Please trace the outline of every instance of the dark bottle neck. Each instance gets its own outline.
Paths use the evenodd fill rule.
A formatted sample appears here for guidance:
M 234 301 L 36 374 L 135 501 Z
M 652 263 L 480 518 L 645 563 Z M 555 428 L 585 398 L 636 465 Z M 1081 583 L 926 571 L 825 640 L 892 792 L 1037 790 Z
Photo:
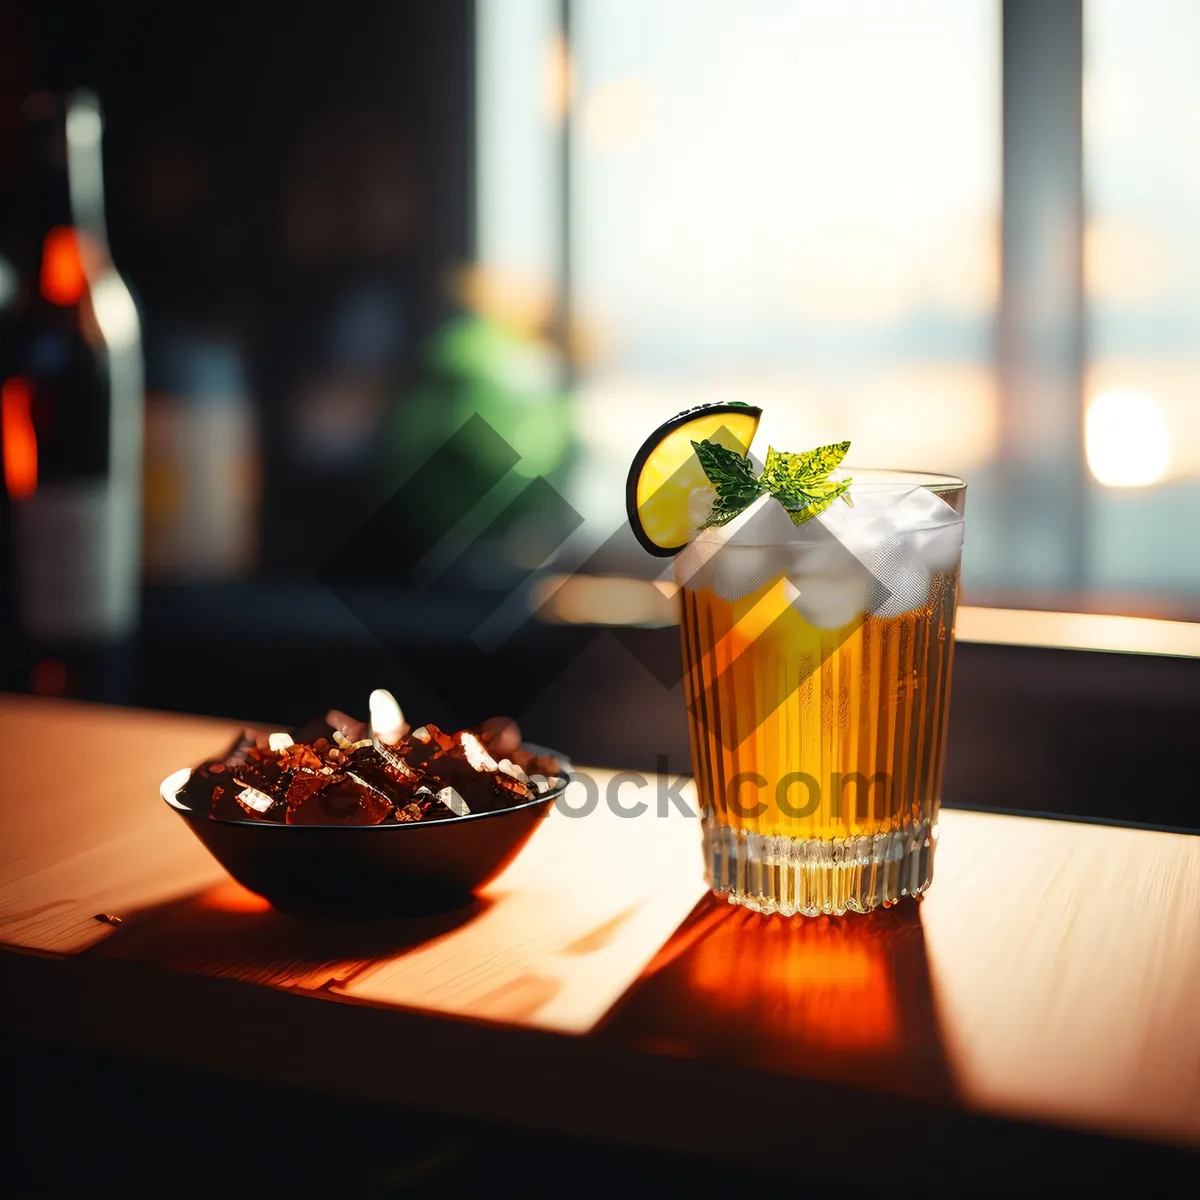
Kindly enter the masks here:
M 52 295 L 43 295 L 49 301 L 63 303 L 55 298 L 73 289 L 70 282 L 74 267 L 81 265 L 90 274 L 107 259 L 103 203 L 100 111 L 95 99 L 85 92 L 59 97 L 38 93 L 26 102 L 25 113 L 29 128 L 32 163 L 29 231 L 31 239 L 31 277 L 41 285 L 49 278 Z

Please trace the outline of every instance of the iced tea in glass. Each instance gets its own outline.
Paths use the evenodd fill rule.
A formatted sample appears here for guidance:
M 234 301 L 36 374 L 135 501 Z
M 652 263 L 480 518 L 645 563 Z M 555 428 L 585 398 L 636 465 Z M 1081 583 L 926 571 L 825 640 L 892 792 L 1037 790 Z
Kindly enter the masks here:
M 966 488 L 960 479 L 923 473 L 854 471 L 854 509 L 796 527 L 770 496 L 728 526 L 704 531 L 675 561 L 692 754 L 702 811 L 706 866 L 712 888 L 732 901 L 760 911 L 810 915 L 864 912 L 922 892 L 931 884 L 943 769 Z

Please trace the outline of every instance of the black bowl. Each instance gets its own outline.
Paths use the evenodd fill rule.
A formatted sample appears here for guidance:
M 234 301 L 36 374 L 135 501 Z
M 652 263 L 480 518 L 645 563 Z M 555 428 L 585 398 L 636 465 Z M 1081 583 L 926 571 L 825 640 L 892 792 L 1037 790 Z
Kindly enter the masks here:
M 293 826 L 263 822 L 217 820 L 182 803 L 177 794 L 191 773 L 185 768 L 170 775 L 161 785 L 162 799 L 184 820 L 195 835 L 238 882 L 268 900 L 279 912 L 307 916 L 375 916 L 443 911 L 463 905 L 514 858 L 567 785 L 567 775 L 550 792 L 512 808 L 437 821 L 369 826 Z M 553 755 L 568 770 L 565 758 L 541 747 L 527 746 L 534 754 Z

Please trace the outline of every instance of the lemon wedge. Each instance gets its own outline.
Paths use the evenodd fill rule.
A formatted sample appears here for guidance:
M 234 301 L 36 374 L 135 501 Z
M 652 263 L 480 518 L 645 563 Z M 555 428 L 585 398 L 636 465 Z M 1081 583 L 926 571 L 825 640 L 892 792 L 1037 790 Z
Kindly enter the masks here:
M 644 443 L 635 456 L 627 479 L 626 498 L 628 517 L 634 533 L 641 545 L 652 554 L 668 558 L 685 547 L 707 515 L 713 491 L 693 448 L 692 441 L 708 440 L 746 456 L 762 416 L 759 408 L 737 403 L 701 406 L 682 412 L 658 428 Z

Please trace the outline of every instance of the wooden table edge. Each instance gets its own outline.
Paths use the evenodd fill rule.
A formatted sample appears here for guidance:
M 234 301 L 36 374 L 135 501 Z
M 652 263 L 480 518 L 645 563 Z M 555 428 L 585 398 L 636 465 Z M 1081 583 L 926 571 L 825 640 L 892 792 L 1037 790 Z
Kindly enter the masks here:
M 1031 1161 L 1043 1178 L 1104 1185 L 1128 1169 L 1142 1182 L 1171 1178 L 1192 1159 L 1192 1148 L 989 1114 L 830 1082 L 640 1051 L 598 1033 L 576 1036 L 261 987 L 238 980 L 197 976 L 119 960 L 38 955 L 0 949 L 0 990 L 5 998 L 5 1035 L 86 1053 L 115 1054 L 146 1063 L 517 1129 L 706 1159 L 716 1163 L 869 1187 L 896 1186 L 902 1179 L 924 1189 L 980 1192 L 980 1164 L 987 1164 L 986 1188 L 1002 1192 L 1027 1185 Z M 795 1113 L 818 1113 L 809 1128 Z

